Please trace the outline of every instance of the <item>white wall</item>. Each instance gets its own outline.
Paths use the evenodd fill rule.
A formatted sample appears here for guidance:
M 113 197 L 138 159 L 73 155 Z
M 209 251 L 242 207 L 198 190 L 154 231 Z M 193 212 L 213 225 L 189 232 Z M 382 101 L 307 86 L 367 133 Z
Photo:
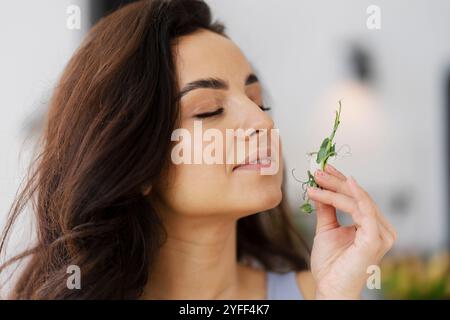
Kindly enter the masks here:
M 0 115 L 0 228 L 4 225 L 7 213 L 11 205 L 22 178 L 26 173 L 30 159 L 32 143 L 36 133 L 33 128 L 38 125 L 46 106 L 53 87 L 61 72 L 89 26 L 88 15 L 88 0 L 41 0 L 37 1 L 27 0 L 17 0 L 13 1 L 1 1 L 0 6 L 0 93 L 1 100 Z M 66 21 L 69 16 L 66 11 L 69 6 L 76 4 L 81 10 L 81 30 L 71 30 L 66 27 Z M 23 240 L 29 236 L 29 229 L 22 223 L 14 237 Z
M 347 174 L 353 175 L 373 196 L 381 208 L 397 227 L 399 239 L 395 249 L 434 249 L 445 244 L 448 228 L 447 217 L 450 213 L 446 205 L 444 160 L 443 83 L 444 70 L 450 70 L 449 12 L 450 2 L 445 0 L 389 0 L 375 1 L 353 0 L 330 1 L 320 0 L 309 1 L 287 0 L 245 0 L 235 1 L 209 0 L 216 17 L 225 22 L 230 36 L 243 50 L 255 67 L 270 93 L 274 117 L 282 135 L 287 169 L 297 168 L 296 174 L 304 178 L 308 166 L 304 153 L 316 150 L 324 136 L 329 134 L 338 100 L 343 97 L 342 123 L 336 138 L 338 145 L 350 144 L 352 156 L 338 161 L 338 166 Z M 352 83 L 345 68 L 346 47 L 354 41 L 358 41 L 370 50 L 377 68 L 377 86 L 370 88 L 361 88 Z M 367 7 L 374 4 L 381 8 L 381 30 L 368 30 L 366 26 Z M 294 209 L 301 203 L 300 186 L 288 175 L 289 198 Z M 392 202 L 399 195 L 409 203 L 404 212 L 396 212 Z M 315 216 L 299 218 L 308 224 L 313 224 Z

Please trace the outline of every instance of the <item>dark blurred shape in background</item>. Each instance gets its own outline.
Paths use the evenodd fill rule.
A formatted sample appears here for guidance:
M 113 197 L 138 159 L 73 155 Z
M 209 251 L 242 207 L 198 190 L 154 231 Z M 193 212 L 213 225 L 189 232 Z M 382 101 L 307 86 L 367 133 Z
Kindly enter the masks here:
M 116 10 L 120 7 L 130 3 L 135 2 L 135 0 L 94 0 L 96 1 L 91 1 L 91 9 L 90 20 L 92 25 L 94 24 L 103 17 L 112 12 Z
M 374 81 L 374 72 L 373 68 L 371 54 L 370 56 L 369 50 L 358 44 L 352 46 L 350 56 L 350 62 L 352 70 L 358 81 L 363 82 L 370 82 Z

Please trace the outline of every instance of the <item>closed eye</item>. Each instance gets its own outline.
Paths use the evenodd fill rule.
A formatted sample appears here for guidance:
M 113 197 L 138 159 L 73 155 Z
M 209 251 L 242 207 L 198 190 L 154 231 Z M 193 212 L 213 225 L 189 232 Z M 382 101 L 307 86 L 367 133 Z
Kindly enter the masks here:
M 207 112 L 195 115 L 195 117 L 200 119 L 207 118 L 219 115 L 223 113 L 224 109 L 225 108 L 221 107 L 216 110 L 211 112 Z
M 200 119 L 212 117 L 222 114 L 224 112 L 224 108 L 222 107 L 221 107 L 216 110 L 215 111 L 202 113 L 195 115 L 195 117 Z M 264 111 L 270 111 L 271 109 L 270 107 L 266 107 L 263 105 L 259 105 L 260 109 Z

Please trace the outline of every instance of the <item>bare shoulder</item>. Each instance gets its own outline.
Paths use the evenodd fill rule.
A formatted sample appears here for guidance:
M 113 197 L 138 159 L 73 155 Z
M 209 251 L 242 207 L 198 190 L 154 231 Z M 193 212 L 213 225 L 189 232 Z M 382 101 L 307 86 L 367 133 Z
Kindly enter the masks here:
M 315 297 L 315 282 L 313 277 L 310 271 L 301 271 L 296 273 L 297 284 L 305 299 L 308 300 L 313 300 Z

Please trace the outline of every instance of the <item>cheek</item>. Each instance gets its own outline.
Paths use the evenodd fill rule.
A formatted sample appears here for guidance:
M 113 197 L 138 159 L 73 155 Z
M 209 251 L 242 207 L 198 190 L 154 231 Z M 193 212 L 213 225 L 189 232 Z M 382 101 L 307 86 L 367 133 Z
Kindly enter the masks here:
M 185 215 L 196 215 L 210 213 L 220 213 L 224 205 L 227 183 L 227 176 L 223 165 L 208 165 L 185 164 L 174 166 L 170 171 L 170 181 L 168 181 L 168 188 L 162 191 L 163 197 L 167 206 L 174 212 Z

